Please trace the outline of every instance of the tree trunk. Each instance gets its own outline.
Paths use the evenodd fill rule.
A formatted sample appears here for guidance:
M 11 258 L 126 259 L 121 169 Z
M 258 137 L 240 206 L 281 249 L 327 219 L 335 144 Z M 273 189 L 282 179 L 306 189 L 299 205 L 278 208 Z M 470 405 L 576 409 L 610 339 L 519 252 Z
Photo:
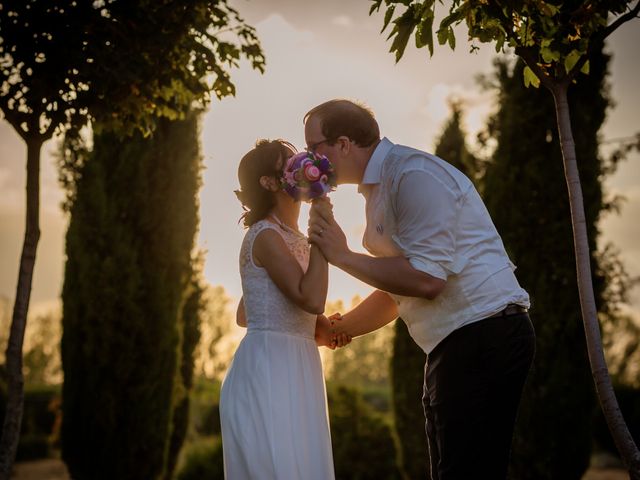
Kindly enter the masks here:
M 588 241 L 582 191 L 578 171 L 567 96 L 568 84 L 555 85 L 552 91 L 555 103 L 559 134 L 564 162 L 565 176 L 568 188 L 574 238 L 577 272 L 577 278 L 581 308 L 587 344 L 588 354 L 597 395 L 610 431 L 623 462 L 630 473 L 631 480 L 640 480 L 640 452 L 635 444 L 622 415 L 615 396 L 604 356 L 593 289 Z
M 22 350 L 28 310 L 38 241 L 40 236 L 39 219 L 39 197 L 40 151 L 43 142 L 41 138 L 32 138 L 27 141 L 26 224 L 10 333 L 6 354 L 7 388 L 7 403 L 0 445 L 0 480 L 9 480 L 18 445 L 23 412 L 24 386 L 22 367 Z
M 428 445 L 424 424 L 425 420 L 421 399 L 423 394 L 424 370 L 426 355 L 411 337 L 404 321 L 398 317 L 394 326 L 393 355 L 390 362 L 390 369 L 392 389 L 392 399 L 394 422 L 399 453 L 399 465 L 404 479 L 431 479 Z

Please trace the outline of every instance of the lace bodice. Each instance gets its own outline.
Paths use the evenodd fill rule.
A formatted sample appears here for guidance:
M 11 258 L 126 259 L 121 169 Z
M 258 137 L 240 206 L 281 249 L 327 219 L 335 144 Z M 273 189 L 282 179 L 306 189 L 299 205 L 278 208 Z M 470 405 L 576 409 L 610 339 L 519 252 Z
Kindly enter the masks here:
M 309 262 L 309 245 L 305 236 L 282 225 L 278 225 L 266 220 L 261 220 L 252 225 L 245 235 L 240 252 L 240 269 L 247 326 L 249 330 L 270 330 L 313 338 L 315 330 L 316 316 L 303 310 L 288 299 L 276 286 L 265 269 L 256 265 L 253 260 L 253 244 L 258 234 L 266 229 L 271 229 L 280 234 L 293 255 L 302 267 L 303 271 L 307 270 Z

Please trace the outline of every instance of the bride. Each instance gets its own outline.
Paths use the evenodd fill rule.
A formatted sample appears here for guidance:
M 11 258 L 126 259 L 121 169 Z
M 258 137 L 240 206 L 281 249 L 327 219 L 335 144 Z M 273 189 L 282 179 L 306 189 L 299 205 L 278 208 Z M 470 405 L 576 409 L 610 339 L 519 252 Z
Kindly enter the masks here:
M 241 160 L 238 171 L 241 190 L 236 193 L 245 210 L 242 219 L 247 230 L 240 250 L 240 268 L 243 296 L 238 308 L 238 323 L 248 328 L 222 383 L 220 405 L 225 476 L 228 480 L 267 479 L 334 479 L 334 472 L 325 387 L 318 345 L 335 348 L 329 321 L 323 314 L 328 284 L 328 265 L 319 248 L 309 244 L 297 225 L 301 206 L 279 187 L 285 161 L 296 152 L 292 145 L 282 140 L 261 140 Z

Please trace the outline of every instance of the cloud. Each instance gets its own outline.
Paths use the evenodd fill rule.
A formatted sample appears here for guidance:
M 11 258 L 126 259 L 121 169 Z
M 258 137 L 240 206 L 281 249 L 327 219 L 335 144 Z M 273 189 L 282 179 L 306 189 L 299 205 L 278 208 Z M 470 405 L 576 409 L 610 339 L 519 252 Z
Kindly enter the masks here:
M 348 28 L 353 26 L 354 23 L 350 16 L 345 15 L 341 15 L 331 19 L 331 24 L 336 26 Z
M 478 132 L 485 127 L 487 118 L 491 111 L 493 103 L 491 92 L 483 92 L 476 88 L 472 89 L 461 84 L 451 84 L 437 83 L 430 90 L 427 96 L 425 104 L 420 110 L 420 114 L 427 117 L 440 129 L 435 137 L 437 138 L 445 123 L 451 114 L 450 102 L 454 101 L 461 103 L 463 111 L 463 127 L 467 132 L 470 143 Z
M 0 188 L 4 189 L 8 183 L 11 174 L 10 173 L 8 169 L 1 167 L 0 168 Z
M 0 191 L 2 191 L 2 196 L 0 196 L 0 207 L 7 209 L 14 209 L 19 207 L 24 201 L 23 191 L 16 186 L 15 176 L 8 168 L 0 167 Z
M 288 22 L 283 16 L 278 13 L 270 14 L 265 20 L 258 23 L 256 27 L 260 39 L 267 55 L 267 60 L 269 60 L 269 51 L 275 51 L 280 49 L 289 50 L 313 43 L 315 37 L 312 31 L 300 29 Z

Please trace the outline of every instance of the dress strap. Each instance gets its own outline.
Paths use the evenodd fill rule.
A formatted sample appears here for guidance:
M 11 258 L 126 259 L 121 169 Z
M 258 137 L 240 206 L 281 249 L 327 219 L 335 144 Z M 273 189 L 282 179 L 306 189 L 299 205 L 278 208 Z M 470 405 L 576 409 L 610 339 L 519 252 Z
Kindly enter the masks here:
M 251 242 L 252 244 L 259 233 L 266 229 L 270 229 L 274 230 L 280 234 L 282 234 L 281 228 L 279 225 L 264 219 L 257 222 L 252 226 L 250 230 L 251 234 Z
M 297 230 L 294 229 L 290 227 L 280 220 L 274 213 L 273 213 L 268 214 L 273 218 L 279 227 L 286 232 L 290 233 L 300 238 L 306 239 L 306 236 Z

